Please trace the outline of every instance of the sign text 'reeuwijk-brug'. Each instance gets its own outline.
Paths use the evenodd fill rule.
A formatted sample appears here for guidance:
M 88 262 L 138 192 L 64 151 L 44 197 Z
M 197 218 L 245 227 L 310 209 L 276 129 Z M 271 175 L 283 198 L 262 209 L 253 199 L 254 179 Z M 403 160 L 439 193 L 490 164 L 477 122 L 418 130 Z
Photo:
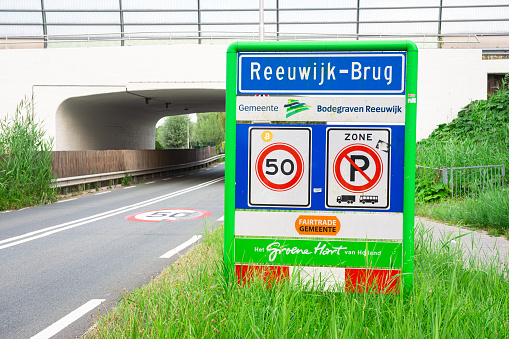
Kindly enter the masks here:
M 404 93 L 405 87 L 405 53 L 385 52 L 387 53 L 321 53 L 313 54 L 291 53 L 280 54 L 274 53 L 239 53 L 238 60 L 239 66 L 237 94 L 367 94 L 400 95 Z

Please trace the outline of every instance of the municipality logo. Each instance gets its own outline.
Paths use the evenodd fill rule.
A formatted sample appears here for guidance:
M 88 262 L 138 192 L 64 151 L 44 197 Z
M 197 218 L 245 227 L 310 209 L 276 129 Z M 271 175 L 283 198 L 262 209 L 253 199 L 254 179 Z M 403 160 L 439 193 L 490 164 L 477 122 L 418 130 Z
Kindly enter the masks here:
M 295 114 L 309 109 L 311 106 L 304 104 L 306 103 L 301 103 L 297 100 L 293 99 L 288 99 L 288 104 L 284 105 L 286 109 L 287 115 L 286 113 L 286 118 L 288 118 L 291 116 Z

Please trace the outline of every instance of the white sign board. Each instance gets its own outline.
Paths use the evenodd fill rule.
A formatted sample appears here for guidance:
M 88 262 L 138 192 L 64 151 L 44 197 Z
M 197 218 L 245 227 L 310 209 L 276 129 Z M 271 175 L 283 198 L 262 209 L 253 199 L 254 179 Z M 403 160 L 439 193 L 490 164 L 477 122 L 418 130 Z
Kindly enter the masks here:
M 306 207 L 310 206 L 310 187 L 311 129 L 307 128 L 249 128 L 249 206 L 273 206 Z
M 379 208 L 384 209 L 389 208 L 390 182 L 390 154 L 391 134 L 389 128 L 328 128 L 327 133 L 327 167 L 326 204 L 327 208 Z

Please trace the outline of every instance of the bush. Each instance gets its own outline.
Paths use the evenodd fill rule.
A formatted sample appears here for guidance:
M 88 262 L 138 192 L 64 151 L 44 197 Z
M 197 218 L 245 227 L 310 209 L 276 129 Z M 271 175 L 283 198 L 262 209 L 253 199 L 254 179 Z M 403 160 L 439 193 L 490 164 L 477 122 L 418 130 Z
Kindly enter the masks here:
M 428 138 L 417 143 L 417 164 L 432 167 L 454 167 L 503 164 L 509 169 L 509 76 L 506 76 L 497 92 L 485 100 L 475 100 L 468 104 L 458 113 L 458 117 L 448 124 L 441 124 L 431 134 Z
M 45 132 L 39 122 L 36 121 L 30 104 L 27 100 L 22 100 L 18 106 L 15 113 L 12 117 L 8 116 L 0 122 L 0 210 L 13 209 L 56 201 L 56 190 L 51 187 L 51 181 L 54 177 L 51 166 L 52 156 L 52 140 L 45 140 Z

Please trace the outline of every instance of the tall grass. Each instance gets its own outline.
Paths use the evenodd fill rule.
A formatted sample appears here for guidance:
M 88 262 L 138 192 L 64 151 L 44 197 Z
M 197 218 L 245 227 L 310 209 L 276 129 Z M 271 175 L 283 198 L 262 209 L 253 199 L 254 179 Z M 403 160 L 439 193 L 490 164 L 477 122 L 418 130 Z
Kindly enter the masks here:
M 427 139 L 417 143 L 416 154 L 416 163 L 419 165 L 437 168 L 446 167 L 461 167 L 472 166 L 495 165 L 503 164 L 509 169 L 509 152 L 508 148 L 509 144 L 505 144 L 504 147 L 498 147 L 490 140 L 478 141 L 470 139 L 451 139 L 445 140 Z
M 462 252 L 450 239 L 432 240 L 431 234 L 420 227 L 416 233 L 416 240 L 414 289 L 408 297 L 400 295 L 366 294 L 324 292 L 319 288 L 310 290 L 288 283 L 276 285 L 269 289 L 259 280 L 244 287 L 228 283 L 224 279 L 222 261 L 222 229 L 217 230 L 205 238 L 204 243 L 196 247 L 145 287 L 123 295 L 121 304 L 111 312 L 101 317 L 97 325 L 86 337 L 91 338 L 507 338 L 509 334 L 509 283 L 507 279 L 508 270 L 503 268 L 497 260 L 479 263 L 475 258 L 465 259 Z
M 464 225 L 484 227 L 490 225 L 490 232 L 496 235 L 506 235 L 509 239 L 509 189 L 505 188 L 492 190 L 482 193 L 477 197 L 461 197 L 456 199 L 443 201 L 434 205 L 426 204 L 416 204 L 416 213 L 430 218 L 447 222 L 460 223 Z
M 52 153 L 52 142 L 45 139 L 45 132 L 39 122 L 35 119 L 29 102 L 25 99 L 18 106 L 14 115 L 8 116 L 0 122 L 0 210 L 13 209 L 50 202 L 56 199 L 56 191 L 50 187 L 53 174 L 51 169 Z

